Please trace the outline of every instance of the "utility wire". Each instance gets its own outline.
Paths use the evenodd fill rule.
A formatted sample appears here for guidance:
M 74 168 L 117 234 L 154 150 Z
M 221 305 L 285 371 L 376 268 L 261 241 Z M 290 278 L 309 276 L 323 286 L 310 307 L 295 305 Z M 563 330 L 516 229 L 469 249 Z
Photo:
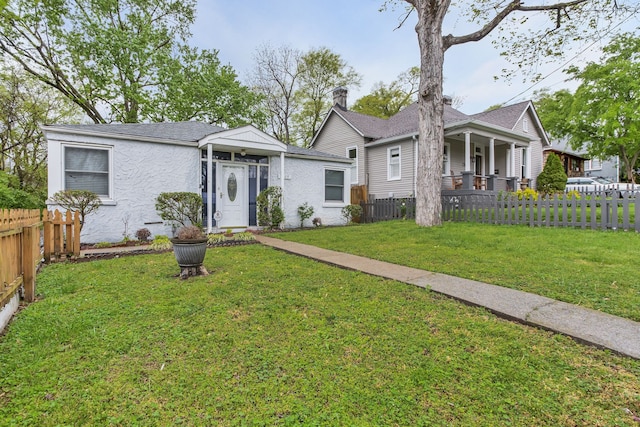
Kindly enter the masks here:
M 628 17 L 610 29 L 602 36 L 588 45 L 582 50 L 575 55 L 564 63 L 524 90 L 517 94 L 512 97 L 500 105 L 505 105 L 520 96 L 526 93 L 546 79 L 572 62 L 597 43 L 601 42 L 605 35 L 607 35 L 626 22 L 634 16 L 630 14 Z

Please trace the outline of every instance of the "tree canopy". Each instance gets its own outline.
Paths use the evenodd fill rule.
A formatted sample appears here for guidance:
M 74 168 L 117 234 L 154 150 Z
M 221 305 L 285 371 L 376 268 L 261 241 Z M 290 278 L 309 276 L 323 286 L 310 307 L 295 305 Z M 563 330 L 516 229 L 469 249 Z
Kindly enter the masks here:
M 364 114 L 382 118 L 388 118 L 396 114 L 403 108 L 413 103 L 417 99 L 417 95 L 420 76 L 420 69 L 417 67 L 412 67 L 399 75 L 396 80 L 387 85 L 382 82 L 378 82 L 373 88 L 372 92 L 357 100 L 351 108 L 354 111 Z
M 444 144 L 443 99 L 443 68 L 445 51 L 454 46 L 481 40 L 496 30 L 495 44 L 504 48 L 503 55 L 520 69 L 536 69 L 532 66 L 543 61 L 561 57 L 572 43 L 605 33 L 616 20 L 623 19 L 637 12 L 639 6 L 635 0 L 575 0 L 552 2 L 542 0 L 529 2 L 518 0 L 472 0 L 456 2 L 453 7 L 451 0 L 434 1 L 428 0 L 404 0 L 404 4 L 409 4 L 408 13 L 416 12 L 417 16 L 416 30 L 420 52 L 420 85 L 418 93 L 419 117 L 418 160 L 416 186 L 416 224 L 426 226 L 441 224 L 441 201 L 442 161 Z M 466 34 L 454 35 L 443 31 L 444 20 L 454 14 L 464 16 L 474 28 Z M 396 1 L 388 1 L 384 6 Z
M 0 169 L 16 178 L 9 180 L 10 186 L 32 195 L 43 206 L 47 193 L 47 165 L 46 142 L 40 127 L 42 123 L 71 122 L 79 121 L 80 113 L 78 108 L 52 88 L 45 87 L 31 75 L 14 68 L 0 69 Z
M 359 86 L 362 77 L 338 55 L 325 47 L 312 49 L 305 53 L 287 46 L 275 48 L 265 44 L 257 50 L 254 57 L 255 66 L 251 76 L 251 84 L 254 90 L 262 96 L 263 107 L 267 112 L 268 131 L 285 143 L 307 146 L 318 129 L 326 112 L 331 106 L 333 89 L 340 87 Z
M 635 182 L 634 168 L 640 156 L 640 38 L 629 34 L 622 34 L 613 39 L 612 43 L 603 49 L 604 55 L 600 62 L 592 62 L 581 69 L 573 67 L 568 71 L 581 83 L 574 94 L 564 90 L 549 94 L 543 94 L 538 101 L 538 109 L 541 119 L 551 135 L 555 137 L 567 137 L 572 148 L 576 150 L 585 150 L 589 155 L 600 158 L 618 156 L 624 169 L 626 177 L 630 182 Z
M 0 48 L 4 57 L 13 60 L 41 81 L 57 90 L 80 107 L 94 123 L 197 119 L 217 124 L 234 126 L 240 122 L 255 121 L 257 98 L 237 81 L 235 73 L 229 66 L 221 66 L 216 52 L 188 48 L 185 43 L 190 35 L 188 30 L 195 18 L 195 0 L 97 0 L 89 2 L 78 0 L 41 1 L 37 0 L 11 0 L 6 8 L 0 12 Z

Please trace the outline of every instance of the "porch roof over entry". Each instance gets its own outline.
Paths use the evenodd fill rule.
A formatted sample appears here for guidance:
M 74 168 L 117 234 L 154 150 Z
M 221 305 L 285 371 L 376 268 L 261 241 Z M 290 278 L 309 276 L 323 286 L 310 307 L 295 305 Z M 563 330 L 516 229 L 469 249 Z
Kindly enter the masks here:
M 213 133 L 202 138 L 199 142 L 199 148 L 211 144 L 216 151 L 220 151 L 237 152 L 244 149 L 247 153 L 257 155 L 273 155 L 277 153 L 287 153 L 287 145 L 273 137 L 263 132 L 251 125 L 247 125 L 241 127 Z

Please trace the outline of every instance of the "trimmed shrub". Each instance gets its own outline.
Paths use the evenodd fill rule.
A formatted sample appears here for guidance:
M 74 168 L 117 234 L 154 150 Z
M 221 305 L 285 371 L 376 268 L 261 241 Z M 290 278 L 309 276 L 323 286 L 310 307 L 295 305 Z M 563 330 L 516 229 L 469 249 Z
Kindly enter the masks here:
M 537 187 L 538 191 L 545 194 L 549 194 L 559 192 L 563 192 L 566 186 L 567 177 L 560 159 L 557 155 L 552 153 L 548 157 L 542 172 L 537 176 Z

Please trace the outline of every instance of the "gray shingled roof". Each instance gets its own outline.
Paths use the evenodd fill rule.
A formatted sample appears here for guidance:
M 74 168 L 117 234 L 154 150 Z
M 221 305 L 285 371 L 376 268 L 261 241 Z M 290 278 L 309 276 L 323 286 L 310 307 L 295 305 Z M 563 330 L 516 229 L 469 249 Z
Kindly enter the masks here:
M 142 123 L 130 124 L 96 124 L 74 125 L 56 125 L 52 127 L 77 131 L 139 137 L 181 141 L 186 142 L 196 142 L 208 135 L 226 130 L 225 128 L 205 123 L 190 121 L 183 122 Z
M 336 107 L 333 108 L 345 118 L 348 122 L 362 133 L 365 138 L 369 138 L 373 140 L 387 138 L 395 136 L 411 134 L 418 132 L 418 103 L 413 103 L 403 109 L 395 115 L 388 119 L 383 119 L 354 112 Z M 444 121 L 445 125 L 471 119 L 469 116 L 455 109 L 449 105 L 444 105 Z
M 474 119 L 486 122 L 512 130 L 516 125 L 518 120 L 522 115 L 530 103 L 530 101 L 524 101 L 515 104 L 499 108 L 494 110 L 478 113 L 471 116 Z

